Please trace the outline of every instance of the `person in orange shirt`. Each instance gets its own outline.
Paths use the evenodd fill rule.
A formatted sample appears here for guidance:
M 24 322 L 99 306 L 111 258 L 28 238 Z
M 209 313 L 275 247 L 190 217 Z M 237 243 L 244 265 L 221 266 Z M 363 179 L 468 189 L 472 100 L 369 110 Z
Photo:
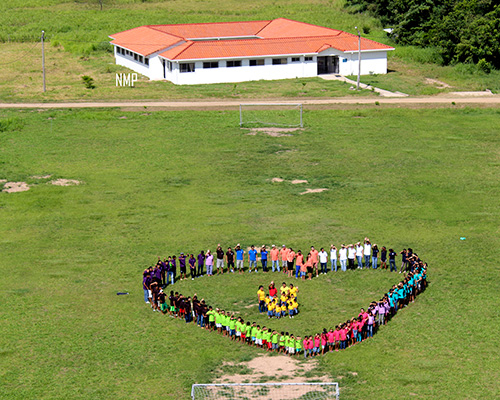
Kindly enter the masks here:
M 276 266 L 277 272 L 280 272 L 279 259 L 279 251 L 273 243 L 270 253 L 272 264 L 272 272 L 275 272 L 275 268 Z
M 307 256 L 307 260 L 305 264 L 305 265 L 307 269 L 308 279 L 306 280 L 310 280 L 312 279 L 313 267 L 313 263 L 312 258 L 310 252 Z
M 318 251 L 313 247 L 315 246 L 311 246 L 311 250 L 310 252 L 312 260 L 312 265 L 317 278 L 318 276 Z
M 298 250 L 296 257 L 296 269 L 295 278 L 297 279 L 299 278 L 299 274 L 301 270 L 301 268 L 304 262 L 304 258 L 301 252 L 301 250 Z
M 290 277 L 292 277 L 294 269 L 294 262 L 296 253 L 295 253 L 291 247 L 290 246 L 289 251 L 287 257 L 287 275 Z
M 283 272 L 286 273 L 287 269 L 287 259 L 289 250 L 287 249 L 285 245 L 283 245 L 281 250 L 280 251 L 280 255 L 282 263 Z

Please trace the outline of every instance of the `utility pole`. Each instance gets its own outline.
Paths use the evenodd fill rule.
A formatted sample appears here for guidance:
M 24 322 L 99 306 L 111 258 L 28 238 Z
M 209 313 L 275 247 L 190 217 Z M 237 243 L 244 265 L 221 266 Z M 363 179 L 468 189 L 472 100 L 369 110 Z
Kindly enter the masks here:
M 44 36 L 45 32 L 42 30 L 41 40 L 42 48 L 42 62 L 43 80 L 43 92 L 46 92 L 46 88 L 45 69 L 45 63 L 44 44 Z
M 357 82 L 357 86 L 356 90 L 359 90 L 360 88 L 360 83 L 361 65 L 361 39 L 360 32 L 357 26 L 354 28 L 357 30 L 358 34 L 358 69 Z

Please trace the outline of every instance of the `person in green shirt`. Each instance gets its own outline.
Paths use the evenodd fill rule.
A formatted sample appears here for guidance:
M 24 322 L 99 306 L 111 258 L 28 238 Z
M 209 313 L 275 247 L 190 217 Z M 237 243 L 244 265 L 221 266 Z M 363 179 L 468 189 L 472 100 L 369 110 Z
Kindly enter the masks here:
M 271 338 L 272 345 L 272 349 L 273 351 L 277 351 L 278 349 L 278 338 L 279 336 L 277 331 L 273 331 Z
M 249 344 L 251 344 L 252 340 L 251 338 L 252 324 L 251 326 L 250 322 L 247 322 L 245 330 L 245 341 Z
M 256 340 L 257 331 L 258 329 L 256 324 L 255 321 L 252 325 L 251 334 L 251 345 L 255 344 Z
M 208 329 L 211 331 L 214 329 L 215 325 L 215 313 L 216 313 L 210 305 L 207 315 L 209 319 Z
M 279 353 L 283 352 L 285 343 L 285 337 L 284 332 L 281 332 L 280 336 L 279 337 Z
M 236 326 L 236 319 L 234 315 L 232 315 L 229 320 L 229 333 L 232 341 L 236 339 L 236 330 L 235 332 Z
M 284 338 L 284 352 L 287 353 L 288 353 L 289 342 L 290 336 L 288 332 L 286 332 Z
M 262 336 L 263 332 L 259 325 L 257 325 L 257 330 L 255 338 L 256 338 L 255 343 L 258 347 L 261 347 L 262 345 Z
M 295 338 L 293 334 L 291 334 L 289 338 L 288 345 L 288 353 L 291 357 L 292 356 L 295 354 Z
M 272 348 L 271 339 L 272 332 L 270 328 L 266 330 L 263 336 L 263 343 L 267 349 L 267 351 L 271 351 Z
M 216 328 L 218 333 L 221 333 L 221 326 L 222 328 L 221 319 L 221 314 L 219 309 L 218 307 L 214 313 L 215 321 Z
M 295 352 L 299 357 L 302 350 L 302 340 L 300 336 L 297 336 L 295 339 Z
M 236 332 L 236 340 L 240 341 L 241 339 L 241 329 L 242 325 L 241 321 L 243 320 L 239 316 L 236 322 L 235 328 Z

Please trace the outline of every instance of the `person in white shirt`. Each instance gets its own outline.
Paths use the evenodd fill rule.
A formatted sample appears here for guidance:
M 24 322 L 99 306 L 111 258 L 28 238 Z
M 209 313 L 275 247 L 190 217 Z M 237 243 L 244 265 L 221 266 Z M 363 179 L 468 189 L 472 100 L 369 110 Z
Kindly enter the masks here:
M 348 252 L 347 256 L 348 260 L 348 265 L 349 269 L 354 269 L 354 261 L 356 253 L 356 251 L 353 244 L 349 244 L 347 248 Z
M 368 238 L 365 237 L 364 244 L 364 249 L 363 253 L 364 255 L 365 267 L 368 268 L 370 267 L 371 246 L 371 244 Z
M 342 271 L 346 271 L 347 267 L 347 249 L 345 245 L 343 243 L 341 246 L 341 249 L 339 249 L 339 257 L 341 268 Z
M 358 242 L 355 249 L 356 251 L 356 256 L 358 267 L 358 269 L 363 269 L 363 249 L 364 249 L 360 242 Z
M 322 274 L 326 274 L 327 272 L 327 267 L 328 255 L 324 248 L 321 248 L 319 254 L 318 252 L 319 261 L 321 268 L 321 272 Z
M 331 271 L 333 272 L 335 268 L 335 272 L 337 272 L 337 251 L 336 247 L 332 244 L 330 250 L 330 251 Z

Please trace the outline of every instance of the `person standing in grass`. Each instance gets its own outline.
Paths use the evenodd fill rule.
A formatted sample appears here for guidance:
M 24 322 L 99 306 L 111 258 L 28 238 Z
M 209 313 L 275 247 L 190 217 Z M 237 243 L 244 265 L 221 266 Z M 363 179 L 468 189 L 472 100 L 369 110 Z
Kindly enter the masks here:
M 313 263 L 312 258 L 310 253 L 308 253 L 305 265 L 307 272 L 308 277 L 307 280 L 311 280 L 312 279 L 313 269 Z
M 272 300 L 276 297 L 277 293 L 277 289 L 276 289 L 274 281 L 272 281 L 268 287 L 269 292 L 269 296 L 271 299 Z
M 277 272 L 280 272 L 279 259 L 279 251 L 273 243 L 270 253 L 272 264 L 272 273 L 273 271 L 274 273 L 276 268 Z
M 296 255 L 292 248 L 290 247 L 288 252 L 287 259 L 287 275 L 291 278 L 294 270 L 294 265 L 295 255 Z
M 244 266 L 243 262 L 244 258 L 243 259 L 245 251 L 240 247 L 240 244 L 237 244 L 236 249 L 235 247 L 236 253 L 236 266 L 239 271 L 240 274 L 243 273 Z
M 217 246 L 216 251 L 216 266 L 217 274 L 223 274 L 224 272 L 224 252 L 222 248 L 220 242 Z
M 197 257 L 198 263 L 198 271 L 197 276 L 199 277 L 203 276 L 203 268 L 205 260 L 205 255 L 203 250 L 201 250 Z
M 300 336 L 296 336 L 295 339 L 295 344 L 294 342 L 295 350 L 295 354 L 298 356 L 296 357 L 300 357 L 300 353 L 301 353 L 303 348 L 303 344 L 302 340 Z
M 230 246 L 228 249 L 226 253 L 226 259 L 228 270 L 228 272 L 231 271 L 231 273 L 234 273 L 235 264 L 234 263 L 234 257 L 235 255 Z
M 313 268 L 316 275 L 317 278 L 319 276 L 318 271 L 318 255 L 320 253 L 316 250 L 314 246 L 311 246 L 310 256 L 312 263 Z
M 249 273 L 253 272 L 252 271 L 252 265 L 254 268 L 256 273 L 257 271 L 257 250 L 255 250 L 255 246 L 253 245 L 252 244 L 251 248 L 248 253 L 249 269 Z
M 149 273 L 147 269 L 143 271 L 143 282 L 144 298 L 145 304 L 150 304 L 150 299 L 151 297 L 150 292 L 151 278 Z
M 337 272 L 337 261 L 338 257 L 337 256 L 337 250 L 336 246 L 332 244 L 330 250 L 331 271 L 332 272 Z
M 341 268 L 341 270 L 345 272 L 347 269 L 347 264 L 348 256 L 347 258 L 348 251 L 346 246 L 344 245 L 346 244 L 342 244 L 340 249 L 339 250 L 339 257 Z
M 183 254 L 185 253 L 181 253 L 179 257 L 179 261 L 180 275 L 180 280 L 186 279 L 186 256 Z
M 387 269 L 387 263 L 386 265 L 387 257 L 387 250 L 385 246 L 383 246 L 380 252 L 381 262 L 381 269 Z
M 286 272 L 287 270 L 287 266 L 288 250 L 285 245 L 282 245 L 282 249 L 280 250 L 280 254 L 282 265 L 283 272 Z
M 265 301 L 266 295 L 262 285 L 260 285 L 257 292 L 257 296 L 259 308 L 259 313 L 261 313 L 265 311 Z
M 175 281 L 176 276 L 177 260 L 176 256 L 174 255 L 172 256 L 170 272 L 171 272 L 171 284 L 173 285 Z
M 213 275 L 213 256 L 210 251 L 210 249 L 208 249 L 206 253 L 205 263 L 208 277 Z
M 358 266 L 356 267 L 359 269 L 363 269 L 363 250 L 364 248 L 359 241 L 356 245 L 355 249 L 355 253 L 357 261 Z
M 396 264 L 395 263 L 395 259 L 396 255 L 395 251 L 391 248 L 390 250 L 389 248 L 389 256 L 390 272 L 397 272 Z
M 262 268 L 263 272 L 268 272 L 267 262 L 268 260 L 268 253 L 265 245 L 263 245 L 260 252 Z
M 196 260 L 193 254 L 190 254 L 190 257 L 188 261 L 190 269 L 190 273 L 193 281 L 196 276 Z
M 377 244 L 374 244 L 372 247 L 372 267 L 373 269 L 377 269 L 378 263 L 378 256 L 379 250 Z
M 328 255 L 324 248 L 321 248 L 319 254 L 318 252 L 319 263 L 321 267 L 321 274 L 326 274 L 327 272 L 327 267 Z
M 405 269 L 407 265 L 407 254 L 408 254 L 406 249 L 403 249 L 400 253 L 402 256 L 402 261 L 401 268 L 399 273 L 402 273 L 403 271 L 403 269 Z
M 356 251 L 353 244 L 350 244 L 349 246 L 348 244 L 347 251 L 348 267 L 349 269 L 354 270 L 355 266 L 354 265 L 354 260 L 356 255 Z
M 298 279 L 302 266 L 304 263 L 304 257 L 300 250 L 298 250 L 296 257 L 296 265 L 295 278 Z
M 371 243 L 369 239 L 366 237 L 365 236 L 364 245 L 364 249 L 363 251 L 365 263 L 365 268 L 369 268 L 370 266 L 371 247 Z

